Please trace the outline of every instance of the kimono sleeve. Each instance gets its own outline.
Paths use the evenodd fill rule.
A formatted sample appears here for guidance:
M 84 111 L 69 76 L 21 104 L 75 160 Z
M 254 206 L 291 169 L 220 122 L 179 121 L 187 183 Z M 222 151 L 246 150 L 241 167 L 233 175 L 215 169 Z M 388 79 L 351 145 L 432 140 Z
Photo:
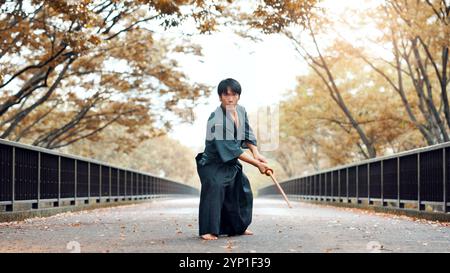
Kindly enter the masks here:
M 240 146 L 240 141 L 239 141 L 232 137 L 233 132 L 224 128 L 222 124 L 216 124 L 214 130 L 214 145 L 220 158 L 223 162 L 227 162 L 240 156 L 243 152 Z
M 257 146 L 257 141 L 249 122 L 246 110 L 244 116 L 245 117 L 244 126 L 244 131 L 245 129 L 244 136 L 244 141 L 242 141 L 241 148 L 245 149 L 249 149 L 249 148 L 246 142 L 248 142 L 254 145 L 255 146 Z
M 238 141 L 234 140 L 215 140 L 215 145 L 218 153 L 220 157 L 223 162 L 226 162 L 239 157 L 243 152 L 243 151 L 240 147 Z

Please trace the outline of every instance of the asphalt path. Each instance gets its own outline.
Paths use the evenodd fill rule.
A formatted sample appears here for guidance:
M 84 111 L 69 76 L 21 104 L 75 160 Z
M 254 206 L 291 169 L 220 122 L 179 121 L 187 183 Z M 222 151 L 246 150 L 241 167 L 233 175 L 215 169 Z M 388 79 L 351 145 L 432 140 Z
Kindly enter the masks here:
M 288 209 L 283 199 L 270 199 L 256 198 L 254 202 L 253 221 L 250 228 L 255 235 L 230 236 L 221 236 L 215 241 L 204 241 L 198 237 L 198 198 L 193 198 L 154 200 L 135 204 L 84 211 L 63 213 L 45 218 L 33 218 L 18 222 L 0 223 L 0 252 L 154 252 L 198 252 L 202 253 L 229 252 L 261 253 L 274 252 L 282 253 L 299 252 L 450 252 L 450 228 L 449 224 L 350 208 L 343 208 L 292 201 L 293 209 Z

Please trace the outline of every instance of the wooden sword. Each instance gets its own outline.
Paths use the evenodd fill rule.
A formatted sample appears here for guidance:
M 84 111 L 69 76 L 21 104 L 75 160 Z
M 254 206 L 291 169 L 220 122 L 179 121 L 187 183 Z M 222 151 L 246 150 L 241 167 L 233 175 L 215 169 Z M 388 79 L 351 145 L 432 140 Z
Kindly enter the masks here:
M 289 208 L 293 208 L 292 207 L 286 195 L 283 190 L 274 176 L 273 171 L 273 170 L 269 168 L 265 172 L 266 175 L 271 177 L 273 181 L 284 198 L 287 203 Z

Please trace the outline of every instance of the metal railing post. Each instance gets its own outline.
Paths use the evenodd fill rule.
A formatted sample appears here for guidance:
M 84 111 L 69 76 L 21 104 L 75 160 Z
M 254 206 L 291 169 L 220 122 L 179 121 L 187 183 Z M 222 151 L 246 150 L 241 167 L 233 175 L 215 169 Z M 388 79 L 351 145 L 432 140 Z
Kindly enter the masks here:
M 446 180 L 447 180 L 446 175 L 447 177 L 446 168 L 447 163 L 446 156 L 446 151 L 445 147 L 441 150 L 443 150 L 442 154 L 443 158 L 443 212 L 447 212 L 447 197 Z
M 340 179 L 341 181 L 340 175 L 341 177 L 341 170 L 338 170 L 338 198 L 341 199 L 341 183 Z
M 75 202 L 74 204 L 76 205 L 77 196 L 77 192 L 78 176 L 77 174 L 78 170 L 78 163 L 77 165 L 78 160 L 75 159 L 74 162 L 74 202 Z
M 61 192 L 61 156 L 58 156 L 58 199 L 57 203 L 58 201 L 58 206 L 60 206 Z
M 421 198 L 420 189 L 421 191 L 420 182 L 420 173 L 421 175 L 420 168 L 421 168 L 420 163 L 420 153 L 418 153 L 417 156 L 417 186 L 418 198 L 417 196 L 418 204 L 418 209 L 420 212 L 421 208 Z
M 346 168 L 346 192 L 347 204 L 349 201 L 349 183 L 348 179 L 349 181 L 348 172 L 349 174 L 348 170 L 350 169 Z
M 37 208 L 39 208 L 40 196 L 41 179 L 41 152 L 38 152 L 38 170 L 37 193 Z
M 381 177 L 380 181 L 381 183 L 380 188 L 381 204 L 383 206 L 385 205 L 384 198 L 384 163 L 383 159 L 380 163 L 380 177 Z
M 15 195 L 15 163 L 16 151 L 15 147 L 12 147 L 12 165 L 11 163 L 12 169 L 12 180 L 11 182 L 12 186 L 11 193 L 12 191 L 11 202 L 11 210 L 14 211 Z
M 356 168 L 356 204 L 359 204 L 360 203 L 359 196 L 359 165 L 357 165 Z
M 330 175 L 331 175 L 330 188 L 331 186 L 331 193 L 330 191 L 331 201 L 333 202 L 335 197 L 334 194 L 334 171 L 332 171 Z
M 402 207 L 401 203 L 400 194 L 400 157 L 397 157 L 397 207 L 400 208 Z
M 315 175 L 317 176 L 318 184 L 318 195 L 317 195 L 319 202 L 321 198 L 321 189 L 322 191 L 321 186 L 321 175 L 319 174 L 320 175 Z
M 370 163 L 368 163 L 367 166 L 367 185 L 368 189 L 367 190 L 368 198 L 368 202 L 369 206 L 371 204 L 370 191 L 370 175 L 371 177 L 370 168 Z
M 112 173 L 111 166 L 109 166 L 109 197 L 111 203 L 112 195 Z
M 90 162 L 88 162 L 88 203 L 90 203 L 91 192 L 90 188 L 91 190 L 91 178 L 90 171 L 91 169 Z
M 101 203 L 102 192 L 103 188 L 102 190 L 102 179 L 103 181 L 102 172 L 102 165 L 99 165 L 99 187 L 98 185 L 99 189 L 99 199 Z

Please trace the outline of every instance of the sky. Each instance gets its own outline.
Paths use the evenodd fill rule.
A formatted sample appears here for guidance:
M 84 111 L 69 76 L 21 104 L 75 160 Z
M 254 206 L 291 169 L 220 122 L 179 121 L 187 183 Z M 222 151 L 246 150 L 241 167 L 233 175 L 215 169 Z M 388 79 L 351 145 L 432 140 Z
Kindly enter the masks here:
M 213 86 L 210 97 L 206 99 L 206 103 L 195 108 L 195 122 L 191 124 L 177 124 L 169 134 L 173 138 L 178 140 L 184 145 L 189 147 L 198 152 L 204 150 L 204 144 L 207 118 L 219 104 L 217 93 L 217 86 L 222 79 L 233 78 L 240 82 L 242 89 L 241 97 L 239 104 L 245 107 L 250 115 L 262 106 L 277 104 L 282 99 L 285 92 L 294 89 L 297 83 L 296 76 L 307 72 L 307 65 L 298 55 L 290 41 L 282 35 L 275 34 L 267 35 L 261 35 L 262 42 L 253 42 L 237 36 L 229 29 L 224 29 L 209 35 L 201 35 L 193 36 L 192 42 L 199 44 L 202 48 L 203 57 L 201 59 L 187 56 L 179 55 L 177 59 L 183 71 L 188 75 L 192 82 L 204 83 Z M 381 2 L 376 0 L 354 0 L 336 1 L 328 0 L 321 2 L 323 6 L 331 11 L 334 16 L 340 16 L 351 8 L 364 9 Z M 343 34 L 352 39 L 357 34 L 348 32 Z M 359 32 L 363 34 L 373 31 L 370 29 L 360 29 Z M 176 30 L 171 35 L 179 35 Z
M 193 124 L 182 124 L 174 126 L 173 130 L 169 135 L 178 140 L 183 144 L 197 151 L 201 151 L 204 147 L 206 123 L 210 113 L 220 104 L 217 93 L 217 86 L 221 80 L 228 78 L 234 78 L 241 84 L 242 92 L 239 104 L 245 107 L 249 114 L 261 106 L 277 104 L 282 97 L 284 91 L 295 88 L 296 82 L 296 76 L 306 69 L 305 65 L 296 55 L 290 41 L 279 35 L 265 35 L 262 42 L 255 43 L 250 41 L 242 40 L 230 31 L 223 31 L 209 35 L 196 38 L 195 41 L 202 46 L 203 52 L 202 62 L 195 58 L 179 58 L 180 65 L 189 76 L 192 81 L 204 83 L 212 86 L 211 95 L 204 104 L 199 106 L 194 109 L 196 119 Z

